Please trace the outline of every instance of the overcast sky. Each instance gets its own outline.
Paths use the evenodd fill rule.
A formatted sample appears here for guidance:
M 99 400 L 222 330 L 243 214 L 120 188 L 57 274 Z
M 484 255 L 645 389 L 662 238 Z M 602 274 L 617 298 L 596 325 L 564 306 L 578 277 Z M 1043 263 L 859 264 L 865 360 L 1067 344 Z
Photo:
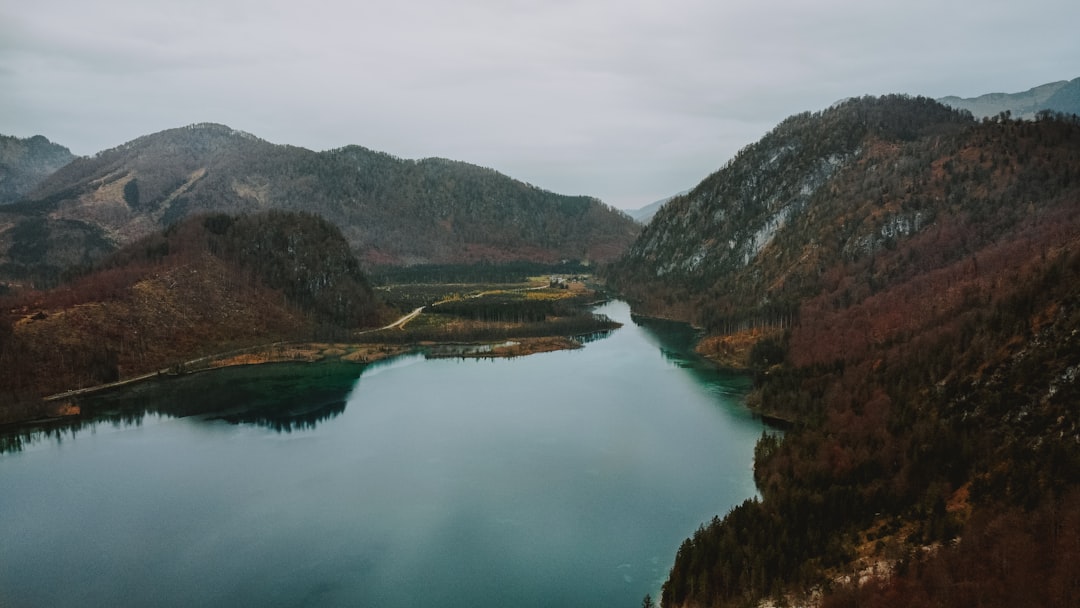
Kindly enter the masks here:
M 638 207 L 696 184 L 787 116 L 805 110 L 819 110 L 842 98 L 867 94 L 906 93 L 935 97 L 1021 91 L 1043 83 L 1080 77 L 1080 3 L 1075 0 L 988 1 L 916 0 L 884 3 L 871 0 L 765 0 L 736 2 L 715 0 L 361 0 L 357 2 L 309 0 L 0 0 L 0 134 L 24 137 L 40 133 L 84 156 L 159 130 L 200 122 L 220 122 L 273 142 L 323 150 L 353 143 L 406 158 L 445 157 L 494 168 L 511 176 L 560 193 L 593 195 L 619 208 Z

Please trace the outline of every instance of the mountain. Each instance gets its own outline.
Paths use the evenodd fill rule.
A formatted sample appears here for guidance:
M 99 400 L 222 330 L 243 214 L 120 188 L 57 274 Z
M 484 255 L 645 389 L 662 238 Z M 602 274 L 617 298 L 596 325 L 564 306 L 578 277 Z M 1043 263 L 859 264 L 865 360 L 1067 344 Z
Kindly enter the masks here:
M 760 495 L 704 525 L 681 546 L 663 593 L 663 606 L 742 606 L 761 599 L 824 589 L 825 606 L 893 605 L 896 598 L 919 599 L 913 605 L 1067 605 L 1074 596 L 1068 581 L 1080 580 L 1079 551 L 1061 539 L 1080 536 L 1080 504 L 1080 292 L 1080 119 L 1043 113 L 1034 121 L 1002 118 L 980 121 L 928 99 L 890 96 L 848 100 L 824 111 L 794 115 L 656 215 L 623 259 L 609 268 L 609 282 L 633 299 L 636 310 L 693 321 L 709 334 L 698 347 L 704 355 L 753 369 L 756 379 L 749 406 L 788 427 L 782 437 L 766 434 L 756 447 L 754 473 Z M 1008 568 L 995 559 L 1012 555 Z
M 1073 114 L 1080 115 L 1080 77 L 1069 82 L 1057 90 L 1043 103 L 1043 107 L 1048 110 L 1066 114 Z
M 637 222 L 643 224 L 648 224 L 662 206 L 677 196 L 686 194 L 685 191 L 673 196 L 667 197 L 649 204 L 637 209 L 627 211 L 627 214 Z
M 1009 112 L 1013 118 L 1024 119 L 1032 119 L 1040 110 L 1049 110 L 1069 114 L 1080 114 L 1080 77 L 1071 81 L 1060 81 L 1041 85 L 1020 93 L 990 93 L 971 98 L 962 98 L 955 96 L 949 96 L 938 99 L 941 103 L 958 109 L 970 111 L 975 118 L 979 119 L 996 116 L 1004 112 Z
M 219 214 L 189 218 L 128 245 L 107 257 L 92 271 L 54 291 L 24 293 L 6 298 L 0 320 L 0 422 L 33 419 L 42 406 L 40 396 L 153 372 L 194 358 L 235 348 L 287 339 L 329 339 L 347 335 L 352 328 L 375 325 L 383 311 L 340 230 L 310 213 L 269 211 L 237 217 Z
M 51 142 L 44 137 L 39 135 L 24 139 L 8 136 L 0 135 L 0 205 L 15 201 L 34 189 L 41 181 L 76 158 L 67 148 Z
M 745 316 L 785 314 L 806 292 L 801 286 L 814 284 L 823 263 L 853 257 L 880 245 L 886 234 L 897 236 L 924 227 L 929 216 L 910 204 L 876 212 L 872 223 L 852 220 L 835 227 L 842 201 L 831 193 L 842 177 L 863 175 L 867 165 L 882 162 L 903 162 L 903 169 L 913 173 L 927 170 L 929 158 L 886 157 L 908 141 L 938 141 L 971 125 L 971 118 L 928 99 L 895 97 L 848 100 L 819 113 L 804 113 L 788 118 L 758 142 L 743 149 L 736 157 L 685 195 L 674 198 L 662 208 L 615 267 L 613 277 L 621 289 L 647 311 L 678 315 L 713 328 Z M 887 193 L 872 189 L 869 182 L 854 196 L 868 209 Z
M 552 262 L 565 259 L 607 262 L 621 253 L 639 230 L 630 218 L 591 197 L 557 195 L 481 167 L 443 159 L 405 160 L 356 146 L 321 152 L 271 143 L 221 125 L 203 124 L 148 135 L 89 158 L 78 159 L 48 178 L 20 202 L 2 209 L 16 226 L 27 220 L 79 222 L 120 246 L 193 214 L 210 212 L 247 213 L 268 209 L 307 211 L 323 216 L 338 227 L 366 264 L 456 263 L 520 260 Z M 12 247 L 40 247 L 16 236 L 0 234 L 0 249 L 10 264 Z

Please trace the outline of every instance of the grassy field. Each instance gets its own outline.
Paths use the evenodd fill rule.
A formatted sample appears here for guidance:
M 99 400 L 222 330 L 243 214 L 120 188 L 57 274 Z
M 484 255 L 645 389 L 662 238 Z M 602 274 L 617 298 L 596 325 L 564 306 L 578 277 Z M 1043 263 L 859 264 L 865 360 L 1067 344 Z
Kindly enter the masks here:
M 619 326 L 606 317 L 595 315 L 587 310 L 587 305 L 601 297 L 597 292 L 587 287 L 583 281 L 548 277 L 535 277 L 524 283 L 500 284 L 485 283 L 467 284 L 411 284 L 389 285 L 379 288 L 380 295 L 387 303 L 404 311 L 424 306 L 424 312 L 403 327 L 367 333 L 360 338 L 363 342 L 398 343 L 439 342 L 470 342 L 506 339 L 580 335 L 612 329 Z

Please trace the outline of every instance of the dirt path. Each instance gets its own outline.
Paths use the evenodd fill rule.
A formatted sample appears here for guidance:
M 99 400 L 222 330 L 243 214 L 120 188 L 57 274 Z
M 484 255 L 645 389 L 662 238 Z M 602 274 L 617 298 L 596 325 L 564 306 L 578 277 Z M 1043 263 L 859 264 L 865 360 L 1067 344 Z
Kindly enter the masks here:
M 406 324 L 419 316 L 426 307 L 425 306 L 421 306 L 408 313 L 390 324 L 380 328 L 358 332 L 358 335 L 397 328 L 403 329 L 405 324 Z

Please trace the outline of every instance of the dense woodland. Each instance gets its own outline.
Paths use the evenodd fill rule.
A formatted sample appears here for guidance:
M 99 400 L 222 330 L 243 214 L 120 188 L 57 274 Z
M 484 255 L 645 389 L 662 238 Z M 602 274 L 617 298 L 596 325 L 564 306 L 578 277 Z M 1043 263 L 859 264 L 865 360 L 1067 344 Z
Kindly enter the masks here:
M 39 135 L 28 138 L 22 138 L 0 135 L 0 205 L 13 202 L 30 192 L 44 179 L 73 160 L 75 156 L 65 147 L 51 142 L 43 136 Z
M 58 242 L 32 237 L 61 228 L 56 222 L 67 221 L 89 234 L 99 234 L 115 247 L 139 239 L 194 214 L 221 213 L 239 214 L 271 209 L 316 213 L 338 227 L 365 266 L 526 261 L 556 263 L 563 260 L 605 262 L 619 256 L 636 236 L 640 227 L 624 214 L 591 197 L 559 195 L 510 178 L 490 169 L 443 159 L 407 160 L 356 146 L 321 152 L 271 143 L 221 125 L 203 124 L 152 134 L 88 158 L 79 158 L 52 174 L 19 202 L 0 207 L 0 219 L 17 229 L 25 223 L 38 222 L 33 236 L 0 228 L 0 279 L 56 284 L 56 267 L 101 258 L 97 250 L 57 252 Z M 17 255 L 20 248 L 36 248 L 33 255 Z
M 5 371 L 0 389 L 0 420 L 16 420 L 46 413 L 38 398 L 44 395 L 112 381 L 174 366 L 184 361 L 234 348 L 286 339 L 334 339 L 348 336 L 354 328 L 376 325 L 386 316 L 341 233 L 326 221 L 307 213 L 268 212 L 237 217 L 220 214 L 192 218 L 127 246 L 63 286 L 47 291 L 25 291 L 3 298 L 0 319 L 0 365 Z
M 370 269 L 369 276 L 374 284 L 411 284 L 422 283 L 437 284 L 522 283 L 533 277 L 572 274 L 590 274 L 591 268 L 578 262 L 568 260 L 554 264 L 524 261 L 516 261 L 496 264 L 488 262 L 469 264 L 427 264 L 407 266 L 381 266 Z
M 765 435 L 755 451 L 755 476 L 762 496 L 703 526 L 682 546 L 664 589 L 664 606 L 742 606 L 765 596 L 824 589 L 826 606 L 1073 605 L 1080 576 L 1080 527 L 1076 517 L 1080 480 L 1080 204 L 1080 120 L 1044 112 L 1031 122 L 1001 116 L 980 122 L 922 99 L 891 97 L 850 101 L 820 113 L 794 116 L 692 191 L 664 208 L 612 274 L 612 280 L 651 311 L 693 320 L 716 335 L 755 329 L 766 337 L 752 352 L 758 371 L 752 407 L 793 424 L 782 439 Z

